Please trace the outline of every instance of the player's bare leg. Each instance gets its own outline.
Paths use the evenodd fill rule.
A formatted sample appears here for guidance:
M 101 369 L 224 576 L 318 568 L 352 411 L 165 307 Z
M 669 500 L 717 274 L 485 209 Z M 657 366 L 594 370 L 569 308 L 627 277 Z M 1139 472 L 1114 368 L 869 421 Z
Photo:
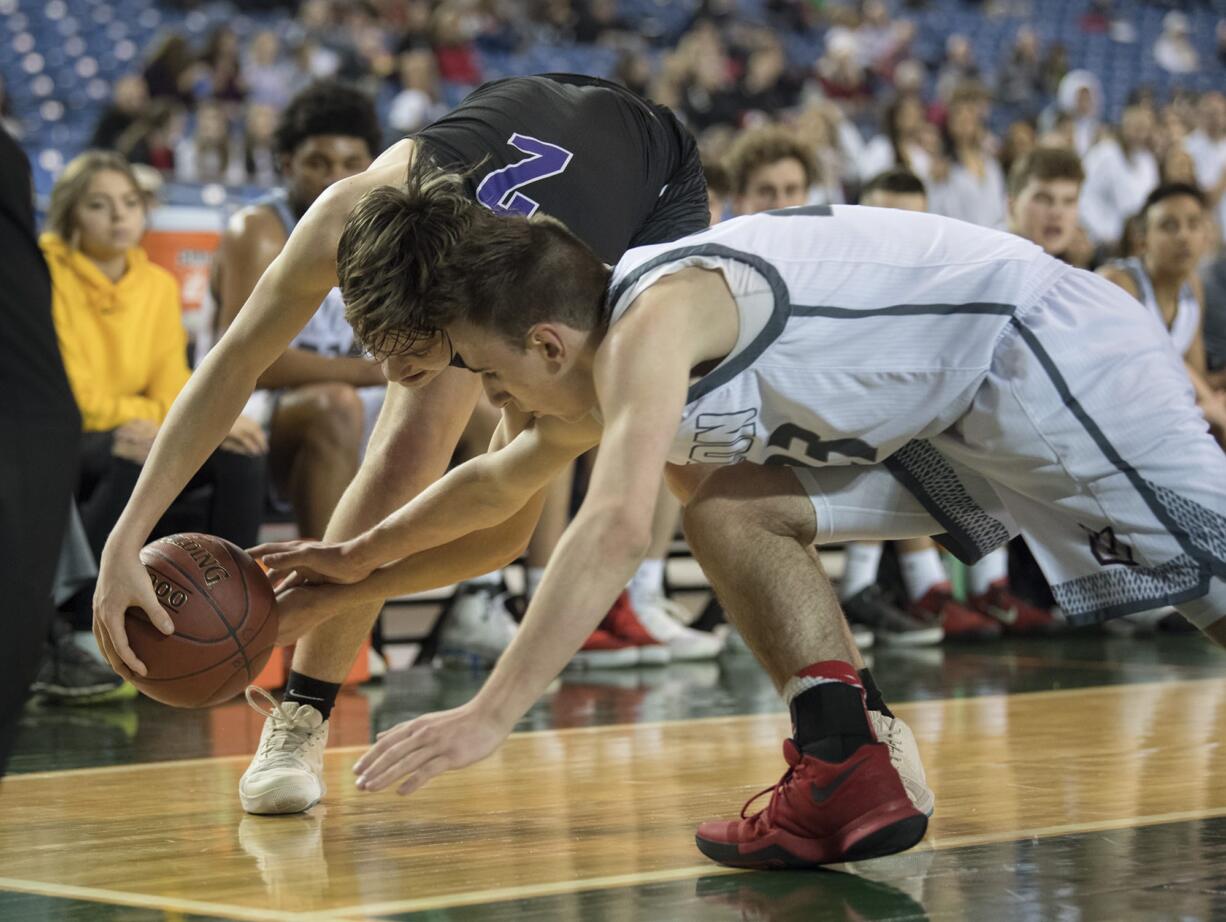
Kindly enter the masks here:
M 300 537 L 322 539 L 332 514 L 357 470 L 361 454 L 364 408 L 355 387 L 339 382 L 327 382 L 288 389 L 280 395 L 271 425 L 269 466 L 277 486 L 292 503 Z
M 929 815 L 935 806 L 910 729 L 890 713 L 859 653 L 813 544 L 816 531 L 815 509 L 794 475 L 788 469 L 743 465 L 715 470 L 698 485 L 685 505 L 684 522 L 689 543 L 727 613 L 782 694 L 791 700 L 796 677 L 816 664 L 843 663 L 848 667 L 841 675 L 863 690 L 868 722 L 876 738 L 889 745 L 891 762 L 902 777 L 908 796 L 920 811 Z M 843 715 L 854 723 L 855 715 Z
M 240 800 L 246 812 L 270 814 L 296 813 L 308 809 L 323 796 L 322 759 L 331 704 L 381 609 L 381 602 L 346 609 L 304 635 L 295 649 L 291 677 L 282 703 L 270 709 L 258 708 L 268 717 L 254 761 L 240 780 Z M 448 370 L 420 390 L 390 387 L 360 470 L 339 503 L 325 535 L 327 540 L 344 540 L 373 525 L 442 475 L 480 392 L 480 381 L 475 375 Z

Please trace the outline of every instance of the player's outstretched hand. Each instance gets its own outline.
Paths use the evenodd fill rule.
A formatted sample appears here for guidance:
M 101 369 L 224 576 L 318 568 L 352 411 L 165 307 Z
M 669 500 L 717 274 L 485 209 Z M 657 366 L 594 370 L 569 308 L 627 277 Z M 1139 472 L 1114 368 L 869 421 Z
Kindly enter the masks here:
M 251 548 L 248 552 L 266 566 L 270 579 L 279 591 L 309 583 L 353 584 L 364 579 L 375 569 L 355 555 L 353 542 L 330 543 L 318 541 L 294 540 L 281 542 L 270 542 Z
M 379 735 L 375 744 L 355 765 L 358 790 L 374 792 L 383 790 L 398 782 L 397 793 L 404 795 L 412 794 L 441 773 L 464 767 L 485 758 L 501 745 L 512 728 L 502 723 L 470 701 L 459 708 L 429 714 L 401 723 Z
M 125 614 L 130 607 L 143 610 L 153 624 L 166 635 L 174 632 L 173 621 L 160 604 L 154 592 L 148 573 L 136 554 L 103 553 L 93 601 L 93 631 L 101 650 L 114 670 L 127 680 L 133 674 L 144 676 L 148 671 L 129 646 L 125 624 Z

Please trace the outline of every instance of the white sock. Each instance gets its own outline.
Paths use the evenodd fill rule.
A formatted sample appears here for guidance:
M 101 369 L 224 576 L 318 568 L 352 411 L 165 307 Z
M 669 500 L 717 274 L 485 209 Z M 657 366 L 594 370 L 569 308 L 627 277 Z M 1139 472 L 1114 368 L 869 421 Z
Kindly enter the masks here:
M 879 565 L 883 550 L 883 542 L 854 542 L 846 545 L 845 566 L 839 586 L 839 596 L 841 600 L 846 600 L 868 586 L 876 582 Z
M 969 568 L 968 575 L 968 586 L 970 595 L 982 595 L 988 592 L 993 583 L 1007 580 L 1008 566 L 1008 553 L 1006 548 L 1000 548 L 991 552 Z
M 899 555 L 903 579 L 910 600 L 915 601 L 923 597 L 934 585 L 948 581 L 948 577 L 943 568 L 938 551 L 934 547 L 920 551 L 902 552 Z
M 642 561 L 631 579 L 628 588 L 632 606 L 638 606 L 642 603 L 654 598 L 661 598 L 664 594 L 665 559 L 659 558 L 647 558 Z
M 533 598 L 542 580 L 545 571 L 545 567 L 536 567 L 530 566 L 526 568 L 526 577 L 525 594 L 528 599 Z

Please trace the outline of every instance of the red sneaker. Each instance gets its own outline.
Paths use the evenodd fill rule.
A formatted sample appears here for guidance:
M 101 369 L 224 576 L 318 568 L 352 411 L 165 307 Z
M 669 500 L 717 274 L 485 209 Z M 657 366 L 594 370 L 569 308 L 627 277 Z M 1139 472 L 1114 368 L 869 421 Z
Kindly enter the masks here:
M 920 620 L 942 624 L 946 639 L 964 640 L 997 638 L 1003 632 L 1000 622 L 956 601 L 944 585 L 939 584 L 929 589 L 923 597 L 911 603 L 909 613 Z
M 811 867 L 824 864 L 873 858 L 909 849 L 923 838 L 928 819 L 912 805 L 896 771 L 890 764 L 889 749 L 882 743 L 864 744 L 842 763 L 828 763 L 802 753 L 789 738 L 782 749 L 789 768 L 779 783 L 755 796 L 743 807 L 740 820 L 704 822 L 697 830 L 696 845 L 705 855 L 724 865 L 761 869 Z M 747 817 L 746 810 L 755 799 L 774 790 L 767 808 Z
M 1004 583 L 993 583 L 985 594 L 970 597 L 969 604 L 975 610 L 999 622 L 1007 634 L 1039 634 L 1055 632 L 1061 625 L 1051 611 L 1028 603 L 1010 592 Z
M 623 591 L 619 596 L 601 624 L 601 629 L 638 648 L 638 663 L 644 665 L 665 665 L 671 660 L 669 648 L 663 645 L 647 631 L 638 619 L 637 615 L 629 600 L 628 592 Z

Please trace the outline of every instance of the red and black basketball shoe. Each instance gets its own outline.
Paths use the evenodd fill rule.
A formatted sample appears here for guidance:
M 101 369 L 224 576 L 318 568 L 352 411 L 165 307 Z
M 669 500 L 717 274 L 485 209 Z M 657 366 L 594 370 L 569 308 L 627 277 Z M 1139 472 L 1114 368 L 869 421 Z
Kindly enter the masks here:
M 879 857 L 908 849 L 923 839 L 928 819 L 912 805 L 896 770 L 891 766 L 888 747 L 881 743 L 864 744 L 843 762 L 829 763 L 803 753 L 790 738 L 784 742 L 784 756 L 789 766 L 781 781 L 747 801 L 739 819 L 701 823 L 696 835 L 697 848 L 715 861 L 729 866 L 760 869 L 800 868 Z M 751 803 L 769 791 L 774 791 L 766 808 L 750 816 L 745 815 Z

